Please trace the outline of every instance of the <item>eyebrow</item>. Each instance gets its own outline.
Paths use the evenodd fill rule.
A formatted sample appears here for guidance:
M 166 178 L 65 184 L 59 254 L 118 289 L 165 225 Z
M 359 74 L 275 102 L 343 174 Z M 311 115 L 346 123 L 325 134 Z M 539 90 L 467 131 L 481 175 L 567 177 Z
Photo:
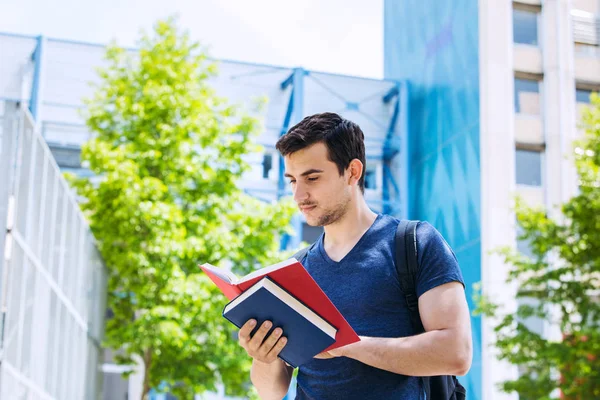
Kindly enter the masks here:
M 318 169 L 309 169 L 301 174 L 300 176 L 305 176 L 310 175 L 316 173 L 322 173 L 325 171 Z M 285 173 L 284 176 L 288 178 L 293 178 L 293 176 L 288 173 Z

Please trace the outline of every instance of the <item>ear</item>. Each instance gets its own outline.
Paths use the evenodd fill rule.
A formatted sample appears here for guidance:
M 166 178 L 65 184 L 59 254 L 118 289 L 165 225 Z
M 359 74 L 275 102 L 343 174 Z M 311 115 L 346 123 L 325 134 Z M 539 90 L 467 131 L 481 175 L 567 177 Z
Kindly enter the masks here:
M 347 169 L 348 177 L 348 184 L 353 185 L 357 185 L 362 175 L 364 167 L 362 162 L 357 159 L 353 159 L 350 163 Z

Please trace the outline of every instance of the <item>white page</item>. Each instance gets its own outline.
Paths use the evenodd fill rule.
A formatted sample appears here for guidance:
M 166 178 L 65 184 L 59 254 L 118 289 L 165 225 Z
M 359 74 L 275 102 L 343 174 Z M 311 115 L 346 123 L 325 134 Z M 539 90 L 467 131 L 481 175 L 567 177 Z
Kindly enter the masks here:
M 226 282 L 232 283 L 236 283 L 237 282 L 239 278 L 233 273 L 222 268 L 219 268 L 210 264 L 206 263 L 201 265 L 203 267 L 219 277 Z
M 224 269 L 216 267 L 208 263 L 202 264 L 202 267 L 206 268 L 225 281 L 234 284 L 239 284 L 244 282 L 249 281 L 257 277 L 262 276 L 277 270 L 284 268 L 297 262 L 296 258 L 290 258 L 290 259 L 256 270 L 245 276 L 241 278 L 238 277 L 233 273 Z
M 265 275 L 274 271 L 281 269 L 297 262 L 296 258 L 292 258 L 270 266 L 264 267 L 249 274 L 239 279 L 237 283 L 240 283 L 248 281 L 260 276 Z

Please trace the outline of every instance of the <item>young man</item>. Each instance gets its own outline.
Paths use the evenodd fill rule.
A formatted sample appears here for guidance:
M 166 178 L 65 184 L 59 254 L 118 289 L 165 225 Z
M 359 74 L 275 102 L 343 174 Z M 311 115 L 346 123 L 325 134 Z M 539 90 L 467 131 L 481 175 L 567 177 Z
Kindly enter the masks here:
M 310 362 L 300 367 L 297 378 L 297 399 L 424 399 L 424 394 L 418 377 L 442 375 L 465 375 L 470 368 L 472 355 L 471 328 L 462 275 L 453 253 L 439 233 L 427 222 L 420 223 L 417 228 L 419 274 L 417 278 L 418 306 L 425 333 L 415 336 L 394 262 L 395 251 L 394 239 L 399 220 L 389 216 L 373 213 L 364 200 L 365 159 L 364 136 L 359 126 L 333 113 L 324 113 L 308 117 L 292 128 L 275 145 L 284 157 L 286 175 L 289 179 L 295 200 L 310 226 L 324 226 L 324 233 L 306 257 L 303 264 L 361 338 L 359 342 L 321 354 Z M 239 331 L 239 343 L 253 359 L 251 379 L 262 399 L 282 399 L 288 390 L 293 370 L 277 357 L 285 343 L 285 333 L 278 329 L 265 339 L 271 325 L 266 321 L 253 337 L 249 335 L 257 321 L 250 320 Z

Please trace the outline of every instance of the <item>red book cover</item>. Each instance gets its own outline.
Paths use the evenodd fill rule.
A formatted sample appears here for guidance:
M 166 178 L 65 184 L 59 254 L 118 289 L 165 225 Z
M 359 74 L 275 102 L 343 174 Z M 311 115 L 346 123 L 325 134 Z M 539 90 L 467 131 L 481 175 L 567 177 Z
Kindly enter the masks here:
M 252 286 L 265 276 L 274 281 L 337 329 L 336 342 L 323 351 L 327 351 L 350 344 L 361 340 L 343 316 L 306 270 L 300 262 L 293 258 L 283 262 L 257 270 L 241 278 L 226 270 L 207 264 L 200 265 L 200 267 L 220 289 L 227 298 L 231 300 Z

